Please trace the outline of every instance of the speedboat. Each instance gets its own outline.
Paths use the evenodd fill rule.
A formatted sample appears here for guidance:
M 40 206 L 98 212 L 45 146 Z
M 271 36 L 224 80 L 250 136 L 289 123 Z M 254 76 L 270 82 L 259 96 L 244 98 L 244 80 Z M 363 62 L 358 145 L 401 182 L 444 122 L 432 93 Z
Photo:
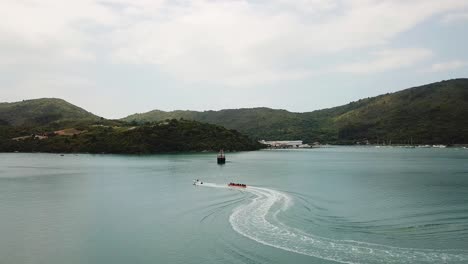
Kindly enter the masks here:
M 245 188 L 247 188 L 247 185 L 246 184 L 234 183 L 232 183 L 232 182 L 227 185 L 230 187 Z

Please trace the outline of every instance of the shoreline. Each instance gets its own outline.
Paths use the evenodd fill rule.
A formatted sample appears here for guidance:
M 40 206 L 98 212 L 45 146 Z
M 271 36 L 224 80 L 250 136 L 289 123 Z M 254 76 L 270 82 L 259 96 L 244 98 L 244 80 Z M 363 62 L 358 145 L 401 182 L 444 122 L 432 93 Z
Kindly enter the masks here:
M 432 146 L 418 146 L 396 145 L 325 145 L 317 146 L 306 148 L 263 148 L 255 150 L 224 151 L 227 153 L 231 153 L 252 152 L 265 150 L 266 151 L 276 151 L 299 150 L 311 150 L 327 148 L 347 147 L 366 148 L 395 148 L 418 149 L 468 149 L 468 144 L 459 144 L 455 145 L 440 147 L 436 145 Z M 42 154 L 65 155 L 76 155 L 80 154 L 91 155 L 125 155 L 138 156 L 161 155 L 167 155 L 190 154 L 216 154 L 219 152 L 214 150 L 192 151 L 183 151 L 163 152 L 141 153 L 132 153 L 110 152 L 93 153 L 91 152 L 40 152 L 42 151 L 34 152 L 10 151 L 1 151 L 0 149 L 0 154 Z

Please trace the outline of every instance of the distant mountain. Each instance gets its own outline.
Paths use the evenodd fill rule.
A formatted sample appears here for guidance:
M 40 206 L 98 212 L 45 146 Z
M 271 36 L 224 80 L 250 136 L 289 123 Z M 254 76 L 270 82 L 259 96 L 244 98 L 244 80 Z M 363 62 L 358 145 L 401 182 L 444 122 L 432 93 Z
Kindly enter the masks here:
M 398 143 L 407 143 L 412 141 L 418 143 L 442 143 L 446 144 L 463 143 L 468 143 L 468 79 L 458 79 L 445 81 L 404 90 L 399 92 L 361 100 L 351 104 L 349 109 L 333 117 L 333 121 L 338 129 L 338 138 L 347 140 L 362 139 L 366 138 L 374 141 L 379 140 L 391 141 Z
M 455 79 L 412 88 L 375 97 L 363 99 L 342 106 L 305 113 L 294 113 L 283 110 L 277 110 L 266 108 L 253 108 L 198 112 L 194 111 L 179 111 L 167 112 L 156 110 L 150 112 L 128 116 L 122 120 L 129 122 L 136 122 L 140 123 L 182 118 L 215 124 L 238 130 L 256 139 L 278 140 L 283 139 L 301 139 L 307 142 L 315 142 L 343 144 L 369 140 L 371 143 L 388 142 L 404 144 L 412 142 L 416 144 L 440 143 L 445 144 L 468 143 L 468 79 Z
M 230 130 L 220 126 L 193 121 L 172 119 L 168 121 L 154 122 L 150 124 L 133 125 L 123 121 L 103 119 L 61 99 L 45 98 L 12 103 L 0 103 L 0 152 L 36 152 L 69 153 L 123 153 L 130 154 L 201 151 L 217 151 L 221 149 L 228 151 L 240 151 L 255 150 L 263 147 L 258 142 L 234 130 Z
M 167 112 L 156 110 L 141 114 L 135 114 L 119 120 L 106 120 L 84 110 L 61 99 L 45 98 L 12 103 L 0 103 L 0 137 L 7 138 L 37 134 L 68 128 L 85 130 L 91 126 L 126 126 L 125 121 L 134 125 L 162 121 L 169 119 L 183 119 L 214 124 L 239 131 L 255 139 L 278 140 L 299 139 L 309 143 L 317 141 L 322 143 L 341 144 L 353 144 L 357 142 L 369 142 L 374 143 L 391 142 L 397 144 L 468 144 L 468 79 L 455 79 L 407 89 L 397 92 L 359 100 L 342 106 L 310 112 L 298 113 L 267 108 L 250 108 L 200 112 L 194 111 L 177 111 Z
M 8 103 L 0 103 L 0 125 L 25 126 L 37 126 L 46 125 L 55 122 L 86 120 L 98 120 L 99 117 L 81 108 L 67 102 L 65 100 L 53 98 L 43 98 L 41 99 L 25 100 L 20 102 Z
M 231 129 L 235 129 L 247 134 L 258 139 L 287 139 L 295 136 L 302 137 L 301 133 L 294 135 L 295 131 L 302 130 L 304 121 L 301 114 L 293 113 L 283 110 L 278 110 L 267 108 L 246 108 L 242 109 L 232 109 L 216 111 L 207 111 L 203 112 L 191 111 L 177 111 L 167 112 L 156 110 L 146 113 L 132 115 L 121 120 L 140 123 L 158 121 L 169 119 L 184 119 L 193 120 L 220 125 Z

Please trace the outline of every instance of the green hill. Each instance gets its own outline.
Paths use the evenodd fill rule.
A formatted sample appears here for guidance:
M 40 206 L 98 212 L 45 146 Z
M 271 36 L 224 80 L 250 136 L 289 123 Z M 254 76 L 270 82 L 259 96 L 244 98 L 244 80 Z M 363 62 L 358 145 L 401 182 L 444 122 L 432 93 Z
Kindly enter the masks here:
M 110 153 L 143 154 L 175 152 L 208 151 L 217 151 L 221 149 L 228 151 L 239 151 L 256 150 L 262 147 L 259 143 L 233 130 L 229 130 L 219 126 L 194 121 L 173 119 L 165 121 L 138 126 L 111 126 L 95 125 L 89 126 L 78 134 L 67 136 L 48 133 L 47 137 L 29 136 L 14 140 L 10 138 L 4 139 L 0 138 L 0 152 L 40 152 L 63 153 Z
M 147 122 L 158 121 L 170 118 L 181 118 L 195 120 L 224 126 L 231 129 L 235 129 L 257 139 L 277 140 L 284 139 L 301 139 L 307 142 L 317 141 L 327 143 L 343 144 L 366 140 L 375 143 L 384 141 L 403 144 L 411 142 L 416 143 L 440 143 L 445 144 L 468 143 L 468 97 L 468 79 L 454 79 L 412 88 L 397 92 L 361 100 L 337 107 L 305 113 L 294 113 L 283 110 L 277 110 L 266 108 L 233 109 L 228 110 L 199 112 L 193 111 L 180 111 L 166 112 L 157 110 L 141 114 L 135 114 L 121 120 L 131 122 Z
M 411 142 L 417 144 L 468 144 L 468 92 L 468 79 L 455 79 L 407 89 L 397 92 L 360 100 L 342 106 L 310 112 L 297 113 L 267 108 L 250 108 L 200 112 L 194 111 L 177 111 L 167 112 L 156 110 L 141 114 L 135 114 L 119 120 L 107 120 L 94 115 L 61 99 L 39 99 L 13 103 L 0 103 L 0 138 L 9 138 L 34 134 L 40 134 L 65 128 L 75 128 L 79 130 L 85 130 L 94 125 L 117 127 L 163 121 L 169 119 L 182 119 L 214 124 L 239 131 L 255 139 L 277 140 L 300 139 L 308 143 L 318 141 L 322 143 L 341 144 L 351 144 L 368 140 L 372 143 L 391 142 L 397 144 L 405 144 Z
M 55 122 L 71 121 L 75 122 L 79 120 L 97 120 L 100 118 L 85 110 L 67 102 L 61 99 L 49 98 L 42 98 L 44 99 L 25 100 L 25 101 L 10 103 L 0 103 L 0 125 L 25 126 L 37 126 L 46 125 Z
M 468 143 L 468 79 L 456 79 L 413 88 L 390 94 L 362 100 L 356 103 L 356 107 L 339 115 L 333 117 L 334 122 L 338 128 L 338 138 L 347 140 L 367 138 L 374 141 L 383 140 L 401 143 L 406 143 L 412 140 L 416 143 L 442 143 L 446 144 L 461 143 Z
M 131 122 L 135 122 L 140 123 L 164 120 L 168 118 L 179 118 L 193 120 L 220 125 L 230 129 L 236 129 L 253 137 L 259 139 L 289 139 L 292 137 L 300 137 L 303 135 L 302 131 L 307 120 L 304 120 L 303 115 L 296 113 L 289 112 L 285 110 L 278 110 L 267 108 L 245 108 L 243 109 L 232 109 L 216 111 L 206 111 L 202 112 L 190 111 L 181 111 L 165 112 L 157 110 L 146 113 L 132 115 L 120 120 Z

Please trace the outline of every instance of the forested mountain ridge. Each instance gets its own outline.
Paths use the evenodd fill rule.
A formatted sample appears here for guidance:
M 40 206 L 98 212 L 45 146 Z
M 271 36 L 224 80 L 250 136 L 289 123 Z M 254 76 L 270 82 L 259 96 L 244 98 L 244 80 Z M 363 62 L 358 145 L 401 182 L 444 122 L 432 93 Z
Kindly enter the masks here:
M 50 98 L 38 99 L 12 103 L 0 103 L 0 137 L 8 138 L 36 133 L 41 133 L 68 128 L 87 130 L 91 125 L 114 126 L 135 126 L 172 119 L 183 119 L 213 124 L 236 130 L 247 135 L 256 140 L 264 139 L 269 140 L 303 140 L 308 143 L 315 142 L 335 144 L 352 144 L 359 142 L 381 143 L 390 141 L 396 144 L 406 144 L 411 142 L 415 144 L 468 144 L 468 79 L 454 79 L 411 88 L 396 92 L 359 100 L 345 105 L 311 112 L 298 113 L 261 107 L 257 108 L 229 109 L 217 111 L 177 111 L 167 112 L 156 110 L 145 113 L 132 115 L 120 120 L 107 120 L 60 99 Z
M 54 98 L 42 98 L 40 99 L 24 100 L 24 101 L 9 103 L 0 103 L 0 125 L 25 126 L 35 126 L 46 125 L 53 122 L 87 120 L 97 120 L 99 117 L 81 108 L 69 103 L 62 99 Z
M 284 139 L 301 139 L 307 142 L 319 141 L 323 143 L 350 144 L 359 141 L 381 142 L 408 143 L 441 143 L 445 144 L 468 143 L 468 79 L 454 79 L 411 88 L 397 92 L 359 100 L 345 105 L 316 111 L 301 113 L 295 113 L 284 110 L 278 110 L 267 108 L 250 108 L 200 112 L 194 111 L 177 111 L 167 112 L 156 110 L 145 113 L 131 115 L 121 120 L 140 123 L 163 120 L 169 118 L 180 118 L 200 121 L 224 126 L 228 128 L 235 129 L 257 139 L 277 140 Z
M 15 131 L 13 127 L 9 127 L 10 131 L 3 132 L 4 136 L 7 134 L 11 137 L 0 137 L 0 152 L 38 152 L 61 153 L 104 153 L 127 154 L 147 154 L 160 153 L 183 152 L 218 151 L 222 148 L 226 151 L 245 151 L 261 149 L 262 145 L 256 141 L 234 130 L 229 130 L 217 125 L 202 123 L 196 121 L 171 119 L 170 120 L 135 126 L 124 124 L 120 126 L 90 125 L 82 127 L 86 130 L 67 129 L 11 138 Z M 0 127 L 0 135 L 2 135 L 2 127 Z

